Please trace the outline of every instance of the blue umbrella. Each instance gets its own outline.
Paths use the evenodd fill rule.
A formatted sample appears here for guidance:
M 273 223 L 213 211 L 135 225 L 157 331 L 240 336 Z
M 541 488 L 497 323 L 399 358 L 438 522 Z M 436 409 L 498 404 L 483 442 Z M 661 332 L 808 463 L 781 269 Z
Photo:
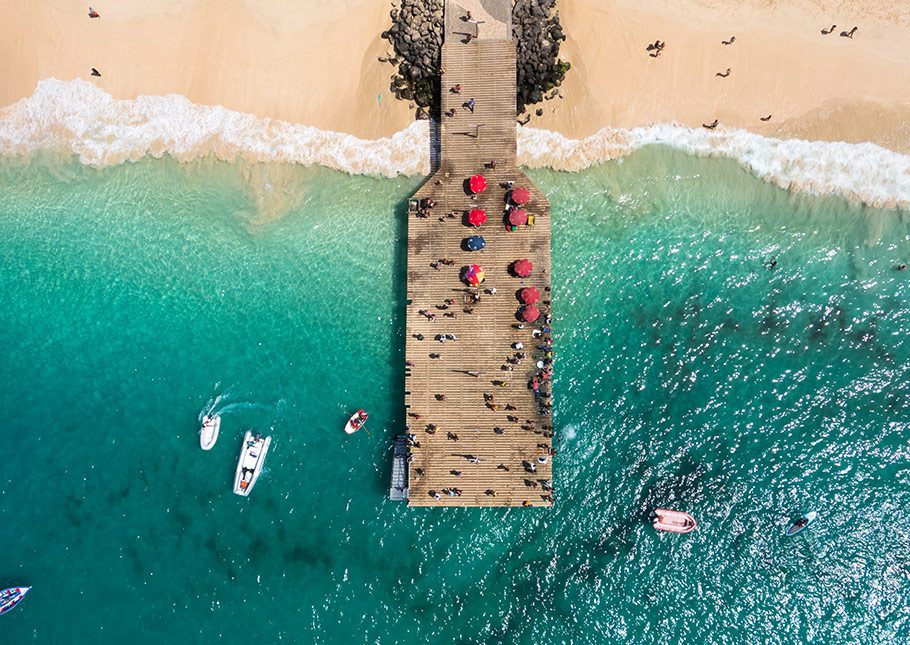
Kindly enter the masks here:
M 469 251 L 479 251 L 485 247 L 485 240 L 483 236 L 478 235 L 469 237 L 465 240 L 465 248 Z

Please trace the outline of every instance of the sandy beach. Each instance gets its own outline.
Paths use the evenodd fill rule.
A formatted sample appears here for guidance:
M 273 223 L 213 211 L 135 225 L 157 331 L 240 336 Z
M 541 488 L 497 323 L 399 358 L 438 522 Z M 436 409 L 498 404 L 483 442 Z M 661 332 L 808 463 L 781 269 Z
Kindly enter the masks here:
M 717 119 L 722 127 L 741 128 L 772 137 L 874 142 L 902 153 L 910 150 L 910 84 L 897 80 L 910 78 L 910 8 L 897 0 L 875 0 L 852 10 L 837 3 L 801 0 L 782 7 L 772 0 L 639 2 L 624 0 L 562 0 L 558 6 L 568 38 L 561 51 L 573 66 L 558 98 L 540 105 L 545 114 L 532 118 L 531 125 L 580 139 L 605 127 L 623 128 L 673 122 L 694 128 Z M 327 4 L 309 0 L 292 5 L 278 0 L 219 2 L 212 0 L 165 0 L 151 4 L 137 0 L 95 5 L 102 18 L 89 20 L 84 4 L 61 0 L 36 3 L 13 0 L 0 27 L 0 106 L 32 95 L 39 80 L 84 78 L 118 98 L 177 93 L 199 103 L 371 138 L 391 135 L 410 124 L 413 112 L 389 92 L 390 65 L 377 60 L 391 49 L 379 35 L 388 25 L 388 2 L 347 0 Z M 668 45 L 658 58 L 649 57 L 645 45 L 659 39 Z M 841 38 L 838 33 L 855 25 L 860 28 L 853 39 Z M 824 37 L 819 30 L 837 23 L 835 32 Z M 101 71 L 101 78 L 90 77 L 92 66 Z M 731 68 L 727 79 L 714 75 Z M 734 34 L 733 45 L 720 44 Z

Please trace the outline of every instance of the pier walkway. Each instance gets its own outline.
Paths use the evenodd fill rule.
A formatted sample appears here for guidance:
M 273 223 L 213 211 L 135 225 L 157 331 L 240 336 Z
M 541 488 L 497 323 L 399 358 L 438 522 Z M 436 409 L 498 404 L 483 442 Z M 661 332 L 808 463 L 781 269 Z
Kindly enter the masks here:
M 547 200 L 518 169 L 516 158 L 516 48 L 511 36 L 511 2 L 507 0 L 450 0 L 446 6 L 446 31 L 442 54 L 440 156 L 437 169 L 410 202 L 408 217 L 407 325 L 405 402 L 410 433 L 414 436 L 409 474 L 409 504 L 413 506 L 549 506 L 552 478 L 549 359 L 550 261 L 550 214 Z M 529 223 L 510 231 L 506 224 L 510 193 L 507 182 L 529 190 L 530 200 L 521 207 L 529 214 Z M 540 319 L 519 329 L 522 303 L 518 292 L 528 286 L 540 291 Z M 485 269 L 485 281 L 477 288 L 469 288 L 462 279 L 463 268 L 476 263 Z M 487 179 L 487 189 L 473 196 L 467 188 L 467 178 L 479 174 Z M 529 259 L 534 269 L 525 279 L 510 272 L 514 261 Z M 466 223 L 471 209 L 485 209 L 488 221 L 476 229 Z M 482 251 L 464 251 L 464 239 L 482 234 L 487 244 Z M 535 377 L 541 383 L 539 400 L 530 386 Z M 437 337 L 447 334 L 456 338 L 438 342 Z M 474 98 L 474 111 L 466 106 Z

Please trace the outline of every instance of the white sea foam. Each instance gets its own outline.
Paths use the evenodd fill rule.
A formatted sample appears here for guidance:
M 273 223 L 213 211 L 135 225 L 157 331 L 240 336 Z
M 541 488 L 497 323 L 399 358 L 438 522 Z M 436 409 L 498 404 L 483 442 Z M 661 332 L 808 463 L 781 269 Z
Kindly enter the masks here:
M 823 195 L 833 195 L 879 207 L 910 208 L 910 156 L 900 154 L 870 143 L 854 144 L 836 142 L 772 139 L 741 130 L 714 130 L 694 129 L 666 124 L 624 130 L 605 128 L 585 139 L 573 140 L 551 131 L 522 129 L 518 147 L 521 163 L 528 167 L 549 167 L 561 170 L 576 171 L 602 161 L 628 155 L 644 146 L 661 144 L 700 156 L 725 157 L 735 160 L 756 176 L 786 189 Z
M 167 153 L 183 162 L 212 154 L 223 160 L 283 161 L 309 165 L 316 164 L 351 173 L 388 176 L 427 174 L 430 165 L 427 122 L 417 122 L 388 138 L 367 141 L 350 135 L 243 114 L 218 106 L 200 106 L 179 95 L 143 96 L 133 100 L 118 100 L 88 82 L 50 79 L 40 82 L 32 96 L 0 111 L 0 154 L 23 156 L 38 150 L 54 150 L 76 155 L 83 164 L 100 167 Z M 860 144 L 771 139 L 740 130 L 702 130 L 670 125 L 658 125 L 627 130 L 606 128 L 589 137 L 574 141 L 554 132 L 529 128 L 518 128 L 518 160 L 527 167 L 546 167 L 573 172 L 601 162 L 626 156 L 647 145 L 663 144 L 695 155 L 732 158 L 758 177 L 786 189 L 837 196 L 875 206 L 910 208 L 910 157 L 868 143 Z

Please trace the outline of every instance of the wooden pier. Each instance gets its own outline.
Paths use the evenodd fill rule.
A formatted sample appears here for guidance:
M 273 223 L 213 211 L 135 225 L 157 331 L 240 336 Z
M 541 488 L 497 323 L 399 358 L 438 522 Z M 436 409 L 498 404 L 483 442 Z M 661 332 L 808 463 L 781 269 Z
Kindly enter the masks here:
M 550 268 L 550 214 L 547 200 L 518 169 L 516 158 L 516 48 L 511 36 L 511 2 L 507 0 L 450 0 L 446 6 L 446 33 L 442 53 L 440 148 L 439 166 L 410 202 L 408 217 L 407 326 L 405 400 L 409 433 L 413 435 L 409 468 L 409 504 L 413 506 L 546 506 L 552 503 L 552 475 L 549 354 Z M 508 183 L 530 190 L 530 199 L 523 207 L 529 215 L 529 224 L 507 229 Z M 521 325 L 519 291 L 525 287 L 536 287 L 541 295 L 539 320 Z M 463 267 L 477 263 L 485 269 L 485 282 L 471 289 L 461 280 Z M 471 209 L 485 209 L 488 221 L 477 229 L 467 225 L 466 216 Z M 488 188 L 474 196 L 467 188 L 467 178 L 477 174 L 485 176 Z M 531 260 L 534 271 L 524 279 L 509 271 L 518 259 Z M 483 251 L 464 251 L 464 239 L 481 234 L 487 243 Z M 541 385 L 537 394 L 530 386 L 535 377 Z

